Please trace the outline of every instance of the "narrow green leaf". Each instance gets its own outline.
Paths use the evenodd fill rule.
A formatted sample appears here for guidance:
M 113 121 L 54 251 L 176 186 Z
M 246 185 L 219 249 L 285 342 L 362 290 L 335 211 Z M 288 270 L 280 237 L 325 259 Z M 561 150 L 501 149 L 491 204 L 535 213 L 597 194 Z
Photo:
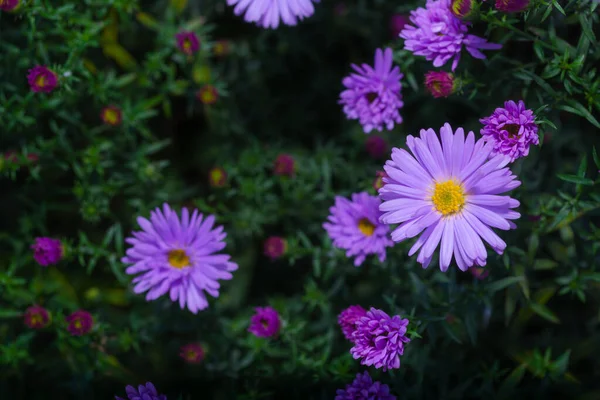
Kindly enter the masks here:
M 493 293 L 506 288 L 516 283 L 523 281 L 524 278 L 521 276 L 517 276 L 519 277 L 507 277 L 491 283 L 487 287 L 490 292 Z
M 588 178 L 585 178 L 574 175 L 562 174 L 557 174 L 557 177 L 561 179 L 562 180 L 578 184 L 589 185 L 593 185 L 594 181 Z
M 600 128 L 600 124 L 592 114 L 581 104 L 574 101 L 568 101 L 569 105 L 560 105 L 556 108 L 558 108 L 571 113 L 585 118 L 591 123 L 598 128 Z
M 530 308 L 537 314 L 543 318 L 551 322 L 556 324 L 560 323 L 560 321 L 558 317 L 548 308 L 544 305 L 533 303 L 531 305 L 530 303 Z
M 23 315 L 23 311 L 18 310 L 14 310 L 5 309 L 1 310 L 0 311 L 0 319 L 11 318 L 15 318 L 20 317 Z
M 590 41 L 590 42 L 594 43 L 596 42 L 596 38 L 592 28 L 592 21 L 585 13 L 581 13 L 580 15 L 579 13 L 579 21 L 581 25 L 582 29 L 583 32 Z
M 600 169 L 600 158 L 598 155 L 597 151 L 595 147 L 593 147 L 592 153 L 594 162 L 596 166 L 596 167 Z

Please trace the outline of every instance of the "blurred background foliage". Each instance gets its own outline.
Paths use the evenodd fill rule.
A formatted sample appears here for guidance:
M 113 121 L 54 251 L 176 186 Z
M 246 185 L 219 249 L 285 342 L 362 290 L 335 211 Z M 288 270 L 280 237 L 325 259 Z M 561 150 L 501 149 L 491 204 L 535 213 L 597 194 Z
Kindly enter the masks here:
M 326 1 L 316 5 L 316 14 L 297 26 L 268 31 L 243 22 L 223 1 L 149 0 L 29 0 L 13 13 L 0 12 L 0 239 L 0 399 L 102 398 L 124 393 L 124 385 L 151 381 L 170 398 L 191 399 L 330 398 L 364 369 L 353 359 L 336 323 L 337 314 L 349 305 L 373 306 L 409 317 L 421 338 L 411 341 L 398 372 L 369 371 L 402 399 L 546 398 L 558 396 L 582 400 L 600 399 L 600 296 L 599 159 L 600 59 L 598 6 L 587 0 L 535 0 L 527 13 L 502 15 L 486 4 L 471 29 L 505 46 L 482 61 L 463 56 L 457 74 L 467 81 L 460 93 L 445 99 L 434 99 L 423 89 L 423 75 L 432 64 L 403 50 L 401 40 L 391 36 L 390 16 L 407 13 L 424 2 Z M 375 48 L 391 46 L 403 73 L 404 123 L 381 135 L 392 146 L 403 147 L 406 135 L 447 122 L 479 132 L 479 120 L 510 99 L 523 99 L 537 114 L 544 142 L 512 167 L 524 184 L 513 193 L 521 202 L 518 230 L 501 233 L 509 246 L 504 256 L 490 255 L 485 280 L 452 268 L 447 273 L 419 268 L 404 242 L 390 249 L 385 264 L 370 258 L 358 269 L 329 243 L 322 226 L 335 196 L 368 190 L 385 160 L 373 160 L 363 147 L 367 137 L 356 121 L 346 121 L 337 102 L 343 77 L 350 72 L 350 63 L 371 63 Z M 215 214 L 228 233 L 228 250 L 240 267 L 208 309 L 195 316 L 164 299 L 149 303 L 132 293 L 122 262 L 124 239 L 135 226 L 135 219 L 166 201 L 176 208 L 193 207 Z M 285 322 L 279 339 L 268 341 L 246 333 L 253 306 L 274 305 Z M 34 263 L 29 247 L 36 236 L 58 237 L 67 244 L 67 257 L 59 265 L 43 268 Z M 59 74 L 59 87 L 51 94 L 31 93 L 26 83 L 27 69 L 44 63 Z M 91 311 L 96 323 L 91 334 L 74 338 L 65 331 L 64 315 L 81 308 Z M 52 324 L 40 332 L 24 326 L 21 314 L 31 304 L 41 304 L 52 313 Z M 174 35 L 181 30 L 194 31 L 201 39 L 201 51 L 189 58 L 177 50 Z M 261 253 L 264 239 L 275 234 L 288 238 L 286 257 L 272 262 Z M 200 341 L 207 354 L 201 365 L 187 365 L 178 357 L 180 345 Z M 273 160 L 283 152 L 296 158 L 295 177 L 273 175 Z M 124 111 L 119 127 L 104 126 L 99 116 L 103 106 L 116 105 Z M 204 106 L 195 95 L 206 83 L 218 89 L 218 101 Z M 228 175 L 225 187 L 211 187 L 208 177 L 212 167 L 222 167 Z M 228 44 L 225 54 L 216 50 L 224 39 Z

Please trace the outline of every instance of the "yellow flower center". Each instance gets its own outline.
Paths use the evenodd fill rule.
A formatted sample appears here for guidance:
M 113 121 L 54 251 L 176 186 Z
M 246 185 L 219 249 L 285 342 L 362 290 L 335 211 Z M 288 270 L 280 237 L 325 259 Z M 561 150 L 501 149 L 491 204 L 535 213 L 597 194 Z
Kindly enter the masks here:
M 201 99 L 203 103 L 208 104 L 215 102 L 216 98 L 216 97 L 212 90 L 208 89 L 204 90 L 203 90 L 201 94 Z
M 211 176 L 212 182 L 214 186 L 220 185 L 222 183 L 223 175 L 222 171 L 219 169 L 213 169 L 211 172 Z
M 168 260 L 170 265 L 175 268 L 181 269 L 190 265 L 190 260 L 184 250 L 179 249 L 175 249 L 168 252 Z
M 80 319 L 76 319 L 73 324 L 76 329 L 82 329 L 83 326 L 81 321 Z
M 31 324 L 35 326 L 41 325 L 43 322 L 42 316 L 39 314 L 32 314 L 30 318 Z M 0 5 L 2 4 L 0 0 Z
M 439 183 L 436 183 L 432 199 L 434 205 L 437 210 L 438 211 L 445 216 L 459 212 L 465 204 L 465 194 L 461 185 L 452 180 Z
M 358 228 L 362 234 L 363 233 L 365 236 L 369 236 L 373 235 L 375 229 L 375 225 L 374 225 L 366 218 L 364 218 L 360 220 L 358 224 Z
M 519 132 L 520 126 L 516 124 L 506 124 L 505 126 L 504 124 L 504 128 L 509 134 L 509 138 L 512 138 L 510 139 L 517 137 Z
M 104 114 L 105 120 L 108 124 L 114 125 L 118 123 L 118 114 L 115 110 L 109 109 L 107 109 Z
M 191 41 L 188 39 L 184 39 L 183 44 L 183 48 L 185 52 L 190 52 L 191 50 Z
M 44 87 L 46 84 L 46 77 L 42 75 L 39 75 L 36 79 L 35 81 L 38 86 L 40 87 Z

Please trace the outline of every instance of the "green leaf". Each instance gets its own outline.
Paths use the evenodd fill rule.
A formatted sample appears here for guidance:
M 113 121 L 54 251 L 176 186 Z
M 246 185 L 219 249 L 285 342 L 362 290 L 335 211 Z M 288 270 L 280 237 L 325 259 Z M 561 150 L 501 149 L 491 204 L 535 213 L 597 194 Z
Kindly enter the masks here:
M 556 268 L 559 264 L 556 262 L 552 260 L 548 259 L 539 259 L 535 261 L 533 268 L 535 270 L 548 270 Z
M 585 118 L 591 123 L 598 128 L 600 128 L 600 123 L 596 119 L 584 106 L 577 102 L 570 100 L 572 101 L 568 101 L 568 105 L 560 105 L 556 108 L 558 108 L 571 113 Z
M 584 178 L 579 176 L 574 175 L 562 174 L 557 174 L 557 177 L 561 179 L 562 180 L 578 184 L 589 185 L 593 185 L 594 181 L 588 178 Z
M 506 288 L 516 283 L 518 283 L 524 280 L 524 277 L 520 276 L 516 277 L 507 277 L 494 282 L 488 285 L 487 288 L 491 293 L 494 293 L 498 291 Z
M 558 317 L 548 308 L 544 305 L 539 304 L 535 303 L 531 303 L 533 304 L 530 304 L 530 308 L 537 314 L 543 318 L 551 322 L 556 324 L 560 323 L 560 321 Z
M 15 318 L 20 317 L 23 315 L 23 311 L 17 310 L 2 309 L 1 311 L 0 309 L 0 319 L 11 318 Z
M 581 25 L 582 29 L 583 32 L 590 41 L 590 42 L 594 43 L 596 42 L 596 38 L 592 28 L 592 21 L 586 14 L 582 13 L 580 14 L 579 15 L 579 21 Z
M 597 151 L 595 147 L 593 147 L 592 153 L 594 162 L 597 168 L 600 169 L 600 158 L 598 155 Z

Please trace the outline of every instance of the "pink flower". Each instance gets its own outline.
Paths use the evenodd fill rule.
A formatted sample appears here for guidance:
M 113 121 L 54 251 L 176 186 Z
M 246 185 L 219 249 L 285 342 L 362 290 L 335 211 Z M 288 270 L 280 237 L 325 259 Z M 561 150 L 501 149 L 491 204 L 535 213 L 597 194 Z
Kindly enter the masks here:
M 455 90 L 455 79 L 453 74 L 447 72 L 439 71 L 430 71 L 425 74 L 425 84 L 427 89 L 432 95 L 435 98 L 447 97 L 452 94 Z
M 529 6 L 530 0 L 496 0 L 495 5 L 496 9 L 503 12 L 510 13 L 514 13 L 523 11 Z
M 33 92 L 42 92 L 49 93 L 53 91 L 56 87 L 58 83 L 57 75 L 51 70 L 45 66 L 35 66 L 34 68 L 30 69 L 27 77 L 30 87 Z
M 93 325 L 93 320 L 92 316 L 88 311 L 82 310 L 78 310 L 73 313 L 67 317 L 65 319 L 68 324 L 67 330 L 74 336 L 80 336 L 88 333 L 92 329 Z
M 296 167 L 295 160 L 291 155 L 287 154 L 279 154 L 276 159 L 274 163 L 274 167 L 273 172 L 275 175 L 284 176 L 290 176 L 290 177 L 295 175 Z
M 287 248 L 287 243 L 284 238 L 275 236 L 271 236 L 265 240 L 264 245 L 264 254 L 272 260 L 279 258 L 286 252 Z
M 101 118 L 104 123 L 111 126 L 117 126 L 121 124 L 122 120 L 122 113 L 121 109 L 113 105 L 111 105 L 102 109 L 101 114 Z
M 186 31 L 181 31 L 175 35 L 177 42 L 177 46 L 183 53 L 187 55 L 191 55 L 195 53 L 199 50 L 200 46 L 199 40 L 197 36 L 194 32 Z
M 280 318 L 278 312 L 273 308 L 268 306 L 266 307 L 256 307 L 255 309 L 256 313 L 251 317 L 251 322 L 248 331 L 258 337 L 271 337 L 275 336 L 279 333 L 281 326 Z
M 34 258 L 39 265 L 43 266 L 47 266 L 51 265 L 56 264 L 62 259 L 63 255 L 63 248 L 62 244 L 60 240 L 46 237 L 38 237 L 30 248 L 34 250 Z
M 19 4 L 19 0 L 0 0 L 0 10 L 7 11 L 11 11 L 17 8 Z
M 191 364 L 198 364 L 203 360 L 205 355 L 204 350 L 200 344 L 196 343 L 191 343 L 181 347 L 180 351 L 180 355 L 182 359 Z
M 49 324 L 50 320 L 50 315 L 46 309 L 38 305 L 30 306 L 25 312 L 24 317 L 24 323 L 29 327 L 33 329 L 41 329 L 45 327 Z
M 225 170 L 223 168 L 219 167 L 213 167 L 209 172 L 209 183 L 211 187 L 219 188 L 224 186 L 227 182 L 227 174 Z
M 338 323 L 346 339 L 352 340 L 352 336 L 356 328 L 356 323 L 361 317 L 366 316 L 366 310 L 359 305 L 353 305 L 343 310 L 338 316 Z
M 218 93 L 215 87 L 209 84 L 205 84 L 197 93 L 197 97 L 203 104 L 207 105 L 211 105 L 216 103 L 218 99 Z

